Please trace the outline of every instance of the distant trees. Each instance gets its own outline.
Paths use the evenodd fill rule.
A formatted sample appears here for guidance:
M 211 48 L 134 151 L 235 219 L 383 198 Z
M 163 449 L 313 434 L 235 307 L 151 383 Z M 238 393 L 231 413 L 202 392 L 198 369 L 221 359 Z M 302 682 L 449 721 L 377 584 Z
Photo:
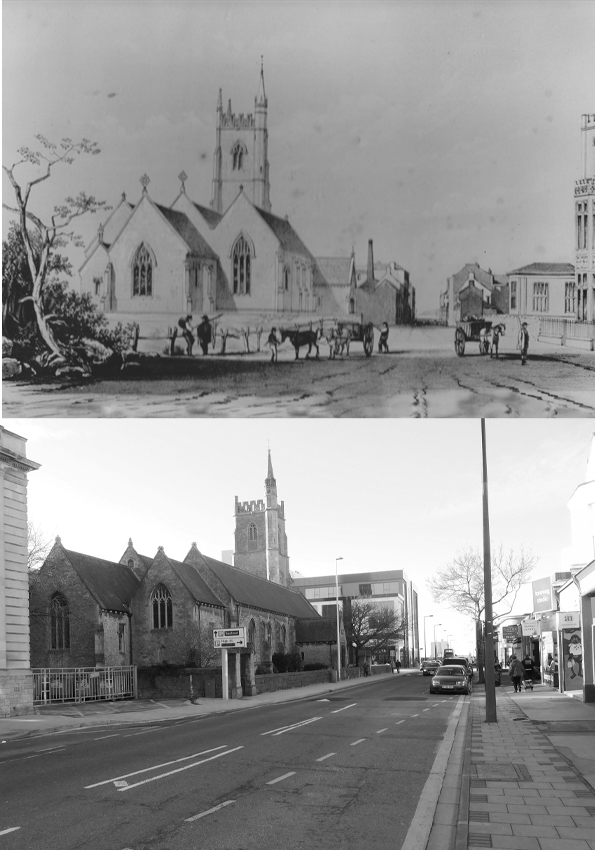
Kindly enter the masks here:
M 354 646 L 358 656 L 367 651 L 371 651 L 376 655 L 387 653 L 394 648 L 397 642 L 404 639 L 407 626 L 406 621 L 402 613 L 394 608 L 392 601 L 388 604 L 368 596 L 360 596 L 350 600 L 350 604 L 345 606 L 344 613 L 344 624 L 348 645 Z
M 476 636 L 478 665 L 482 668 L 483 650 L 483 637 L 481 624 L 485 609 L 483 552 L 478 549 L 468 548 L 461 552 L 444 568 L 426 582 L 435 602 L 447 607 L 474 621 L 476 625 Z M 537 562 L 537 558 L 521 549 L 517 554 L 512 550 L 506 553 L 501 545 L 491 554 L 492 582 L 492 600 L 494 616 L 503 616 L 512 610 L 521 586 L 529 581 L 531 573 Z

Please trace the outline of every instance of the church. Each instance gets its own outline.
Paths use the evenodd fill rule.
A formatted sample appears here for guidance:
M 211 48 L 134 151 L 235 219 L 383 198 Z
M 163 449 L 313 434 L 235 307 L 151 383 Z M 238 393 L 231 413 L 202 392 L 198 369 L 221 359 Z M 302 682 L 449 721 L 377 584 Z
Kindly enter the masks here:
M 253 114 L 233 113 L 230 99 L 225 109 L 220 89 L 216 111 L 216 131 L 211 202 L 206 206 L 191 199 L 185 190 L 187 175 L 181 171 L 179 191 L 173 203 L 164 204 L 151 197 L 149 175 L 141 176 L 142 193 L 135 204 L 124 195 L 101 226 L 86 250 L 86 257 L 79 271 L 81 293 L 89 293 L 94 303 L 113 321 L 138 322 L 142 327 L 162 328 L 174 325 L 181 315 L 224 314 L 255 321 L 281 318 L 343 316 L 356 312 L 355 257 L 315 259 L 287 218 L 272 213 L 268 153 L 268 107 L 262 63 Z
M 235 542 L 234 565 L 204 555 L 193 542 L 182 561 L 173 558 L 160 546 L 153 557 L 138 553 L 130 539 L 119 561 L 109 561 L 67 549 L 58 536 L 31 589 L 31 667 L 36 668 L 97 668 L 136 665 L 140 667 L 171 666 L 202 666 L 212 647 L 213 628 L 246 627 L 248 647 L 240 656 L 241 674 L 245 696 L 255 693 L 254 671 L 271 672 L 275 653 L 299 653 L 302 661 L 320 660 L 321 641 L 326 647 L 324 658 L 332 661 L 331 645 L 336 643 L 334 622 L 326 621 L 297 589 L 292 589 L 283 501 L 278 502 L 276 481 L 269 450 L 264 499 L 235 502 Z

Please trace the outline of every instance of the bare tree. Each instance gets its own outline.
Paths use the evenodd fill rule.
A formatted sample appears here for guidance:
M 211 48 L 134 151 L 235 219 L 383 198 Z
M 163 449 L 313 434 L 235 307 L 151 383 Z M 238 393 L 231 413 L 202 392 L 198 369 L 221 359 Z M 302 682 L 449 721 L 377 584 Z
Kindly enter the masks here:
M 480 670 L 480 682 L 483 676 L 483 645 L 481 624 L 485 609 L 483 552 L 478 549 L 469 548 L 456 555 L 452 562 L 426 582 L 435 602 L 448 607 L 460 614 L 473 620 L 476 626 L 477 659 Z M 523 549 L 517 554 L 512 550 L 506 553 L 501 545 L 491 554 L 492 582 L 492 599 L 494 618 L 503 616 L 512 611 L 521 586 L 529 581 L 531 573 L 538 559 Z
M 175 630 L 168 642 L 168 649 L 171 653 L 176 663 L 194 667 L 220 666 L 221 651 L 214 648 L 212 629 L 207 626 L 192 622 L 185 624 L 180 628 Z
M 82 240 L 72 231 L 68 230 L 73 220 L 87 213 L 93 213 L 102 208 L 109 209 L 104 201 L 100 201 L 82 191 L 75 196 L 68 196 L 62 204 L 55 206 L 48 225 L 28 208 L 32 187 L 50 178 L 53 167 L 59 164 L 72 164 L 79 155 L 86 154 L 95 155 L 100 153 L 97 143 L 84 139 L 77 143 L 66 137 L 58 144 L 51 142 L 40 134 L 35 137 L 39 141 L 40 150 L 33 150 L 26 146 L 19 148 L 20 159 L 10 166 L 2 166 L 15 192 L 16 208 L 3 202 L 2 207 L 18 216 L 19 229 L 25 247 L 33 288 L 31 297 L 40 333 L 49 350 L 59 359 L 65 355 L 60 348 L 51 327 L 51 315 L 45 315 L 43 301 L 44 288 L 51 265 L 52 251 L 57 247 L 64 246 L 69 238 L 77 246 L 82 246 Z M 24 183 L 15 177 L 15 169 L 26 165 L 43 168 L 42 174 Z M 39 241 L 36 245 L 27 227 L 28 222 L 34 225 L 39 235 Z
M 350 599 L 350 604 L 344 609 L 344 623 L 348 644 L 355 646 L 358 655 L 365 650 L 371 650 L 376 655 L 387 651 L 394 646 L 397 641 L 403 639 L 406 631 L 406 621 L 401 612 L 395 610 L 393 606 L 389 606 L 367 596 Z
M 28 520 L 27 526 L 28 569 L 30 573 L 37 570 L 45 560 L 54 542 L 48 537 L 47 537 L 41 528 L 35 525 L 32 521 Z

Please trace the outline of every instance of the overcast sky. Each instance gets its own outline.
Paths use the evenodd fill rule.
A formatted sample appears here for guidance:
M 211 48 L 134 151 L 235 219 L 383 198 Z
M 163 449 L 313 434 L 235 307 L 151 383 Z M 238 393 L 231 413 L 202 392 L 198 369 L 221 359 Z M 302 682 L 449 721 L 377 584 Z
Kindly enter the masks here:
M 160 544 L 171 557 L 182 560 L 194 541 L 203 553 L 219 559 L 223 550 L 234 548 L 234 496 L 243 501 L 263 498 L 269 443 L 280 500 L 284 500 L 291 569 L 306 575 L 334 574 L 336 556 L 342 573 L 382 569 L 403 569 L 416 584 L 420 595 L 420 620 L 430 613 L 449 635 L 458 652 L 472 649 L 471 629 L 450 611 L 441 611 L 428 596 L 425 581 L 467 546 L 483 547 L 480 420 L 351 420 L 286 421 L 88 420 L 9 420 L 6 427 L 28 439 L 27 456 L 43 465 L 29 476 L 29 515 L 49 538 L 60 534 L 64 547 L 110 560 L 119 560 L 130 536 L 139 552 L 152 557 Z M 583 481 L 595 425 L 587 420 L 487 420 L 487 439 L 491 536 L 493 545 L 530 550 L 540 559 L 533 579 L 567 568 L 563 550 L 570 545 L 570 524 L 567 503 L 575 488 Z M 529 587 L 519 610 L 531 610 Z
M 206 205 L 210 202 L 218 88 L 237 114 L 252 112 L 263 54 L 267 99 L 272 212 L 288 217 L 314 256 L 347 256 L 354 244 L 358 263 L 365 265 L 368 239 L 373 238 L 376 260 L 395 260 L 410 271 L 421 311 L 436 307 L 447 277 L 472 260 L 503 273 L 535 261 L 574 262 L 573 186 L 580 173 L 580 114 L 594 111 L 595 52 L 587 35 L 595 28 L 595 3 L 584 0 L 497 0 L 415 0 L 390 0 L 191 2 L 3 0 L 3 164 L 13 164 L 20 145 L 33 145 L 36 132 L 53 139 L 86 137 L 98 141 L 103 154 L 62 169 L 32 196 L 32 209 L 44 214 L 69 193 L 84 189 L 115 205 L 124 190 L 133 203 L 141 194 L 140 177 L 145 171 L 151 179 L 149 192 L 156 201 L 169 205 L 178 194 L 180 170 L 186 170 L 189 197 Z M 89 240 L 101 220 L 96 215 L 81 223 L 80 232 Z

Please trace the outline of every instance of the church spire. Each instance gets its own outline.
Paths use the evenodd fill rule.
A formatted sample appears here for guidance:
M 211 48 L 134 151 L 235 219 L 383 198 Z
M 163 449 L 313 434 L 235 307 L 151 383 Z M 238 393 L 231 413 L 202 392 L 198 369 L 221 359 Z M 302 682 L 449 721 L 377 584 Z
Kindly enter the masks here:
M 261 54 L 261 65 L 260 78 L 259 91 L 256 100 L 257 103 L 262 105 L 267 106 L 267 100 L 265 90 L 264 80 L 263 61 L 263 57 Z
M 274 476 L 272 465 L 271 455 L 270 448 L 268 450 L 268 467 L 266 483 L 276 486 L 276 482 Z

